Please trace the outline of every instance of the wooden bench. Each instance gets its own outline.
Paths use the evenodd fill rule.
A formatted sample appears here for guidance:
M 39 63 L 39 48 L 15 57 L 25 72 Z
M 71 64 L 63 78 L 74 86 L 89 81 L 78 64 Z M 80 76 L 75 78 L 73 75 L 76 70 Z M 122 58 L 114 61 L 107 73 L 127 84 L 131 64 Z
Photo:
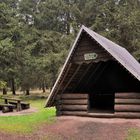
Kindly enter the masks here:
M 15 110 L 16 106 L 11 104 L 6 104 L 0 103 L 0 107 L 3 113 L 10 112 L 14 111 L 13 110 L 14 108 Z
M 17 105 L 16 106 L 17 111 L 21 111 L 22 110 L 21 103 L 21 99 L 9 98 L 5 97 L 1 97 L 1 99 L 4 99 L 5 104 L 9 104 L 9 101 L 15 101 Z
M 25 109 L 29 109 L 30 107 L 30 103 L 24 102 L 20 102 L 21 106 L 21 109 L 24 110 Z M 8 103 L 15 105 L 16 105 L 17 108 L 17 102 L 13 101 L 8 101 Z

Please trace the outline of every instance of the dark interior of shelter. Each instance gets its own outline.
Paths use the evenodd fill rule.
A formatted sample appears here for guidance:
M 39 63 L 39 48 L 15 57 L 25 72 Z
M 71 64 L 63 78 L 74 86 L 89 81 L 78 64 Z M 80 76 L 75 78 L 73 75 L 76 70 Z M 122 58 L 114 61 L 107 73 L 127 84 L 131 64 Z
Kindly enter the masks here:
M 99 113 L 97 112 L 106 113 L 114 113 L 114 95 L 113 91 L 112 93 L 110 92 L 106 93 L 100 92 L 96 92 L 94 93 L 90 93 L 89 96 L 89 112 Z
M 64 92 L 75 93 L 89 93 L 89 112 L 100 112 L 100 111 L 104 113 L 107 112 L 114 112 L 114 97 L 115 93 L 120 92 L 140 92 L 140 82 L 133 76 L 120 64 L 116 61 L 112 60 L 110 60 L 105 62 L 101 61 L 102 62 L 94 63 L 84 64 L 80 69 L 84 68 L 86 73 L 82 73 L 82 75 L 80 76 L 76 75 L 79 77 L 80 81 L 76 82 L 72 81 L 70 81 L 75 83 L 75 88 L 69 88 Z M 88 69 L 88 71 L 86 71 L 86 68 L 89 68 Z M 90 69 L 89 67 L 90 64 Z M 82 80 L 81 78 L 82 76 Z

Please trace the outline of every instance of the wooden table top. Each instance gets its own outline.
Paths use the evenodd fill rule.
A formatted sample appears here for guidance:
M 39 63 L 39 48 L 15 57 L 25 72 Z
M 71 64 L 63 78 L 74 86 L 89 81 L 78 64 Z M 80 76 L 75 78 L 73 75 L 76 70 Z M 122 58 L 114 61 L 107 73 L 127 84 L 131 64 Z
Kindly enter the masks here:
M 13 98 L 5 97 L 1 97 L 1 99 L 11 100 L 16 101 L 23 101 L 21 99 Z

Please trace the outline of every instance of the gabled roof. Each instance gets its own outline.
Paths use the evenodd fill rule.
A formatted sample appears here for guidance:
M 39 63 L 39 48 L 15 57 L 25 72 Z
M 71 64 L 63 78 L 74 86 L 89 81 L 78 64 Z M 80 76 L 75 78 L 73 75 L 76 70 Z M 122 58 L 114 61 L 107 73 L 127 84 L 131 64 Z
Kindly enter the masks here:
M 134 57 L 124 48 L 120 46 L 106 38 L 100 35 L 95 32 L 84 26 L 82 26 L 74 43 L 69 54 L 61 71 L 54 85 L 48 98 L 46 103 L 46 107 L 52 106 L 54 101 L 54 99 L 57 93 L 56 90 L 59 85 L 61 78 L 62 80 L 62 75 L 67 65 L 68 64 L 73 51 L 75 48 L 78 41 L 79 40 L 82 33 L 85 32 L 97 42 L 113 57 L 128 71 L 137 79 L 140 81 L 140 65 Z

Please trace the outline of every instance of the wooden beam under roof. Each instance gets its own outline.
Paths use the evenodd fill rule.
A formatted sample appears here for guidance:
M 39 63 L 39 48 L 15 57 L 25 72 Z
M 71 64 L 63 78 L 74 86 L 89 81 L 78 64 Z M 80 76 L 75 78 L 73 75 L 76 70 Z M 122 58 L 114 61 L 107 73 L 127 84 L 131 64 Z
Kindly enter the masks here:
M 56 90 L 55 93 L 57 93 L 59 91 L 59 89 L 62 84 L 66 76 L 67 76 L 68 73 L 70 68 L 72 67 L 72 63 L 69 63 L 68 67 L 67 68 L 63 76 L 63 79 L 57 83 L 59 83 L 58 86 Z M 60 83 L 59 83 L 60 82 Z
M 109 63 L 105 63 L 105 65 L 103 67 L 98 73 L 95 77 L 94 79 L 94 83 L 99 79 L 105 70 L 109 65 Z
M 81 63 L 76 69 L 75 71 L 67 83 L 63 89 L 61 93 L 63 93 L 68 86 L 75 76 L 81 67 L 82 65 Z
M 93 64 L 94 63 L 90 63 L 89 65 L 88 63 L 88 66 L 84 73 L 83 74 L 80 78 L 78 82 L 77 81 L 77 85 L 76 83 L 75 86 L 73 90 L 72 91 L 72 92 L 78 87 L 80 83 L 87 73 Z
M 92 75 L 89 75 L 88 79 L 87 79 L 85 84 L 83 88 L 85 88 L 87 86 L 91 79 L 99 69 L 101 67 L 102 63 L 99 63 L 95 68 L 91 74 Z
M 93 80 L 89 86 L 90 88 L 92 83 L 93 86 L 93 84 L 97 82 L 97 81 L 101 76 L 105 70 L 108 66 L 110 64 L 106 63 L 105 64 L 99 72 L 98 70 L 98 72 L 95 76 Z M 89 89 L 88 88 L 88 90 L 89 90 Z

